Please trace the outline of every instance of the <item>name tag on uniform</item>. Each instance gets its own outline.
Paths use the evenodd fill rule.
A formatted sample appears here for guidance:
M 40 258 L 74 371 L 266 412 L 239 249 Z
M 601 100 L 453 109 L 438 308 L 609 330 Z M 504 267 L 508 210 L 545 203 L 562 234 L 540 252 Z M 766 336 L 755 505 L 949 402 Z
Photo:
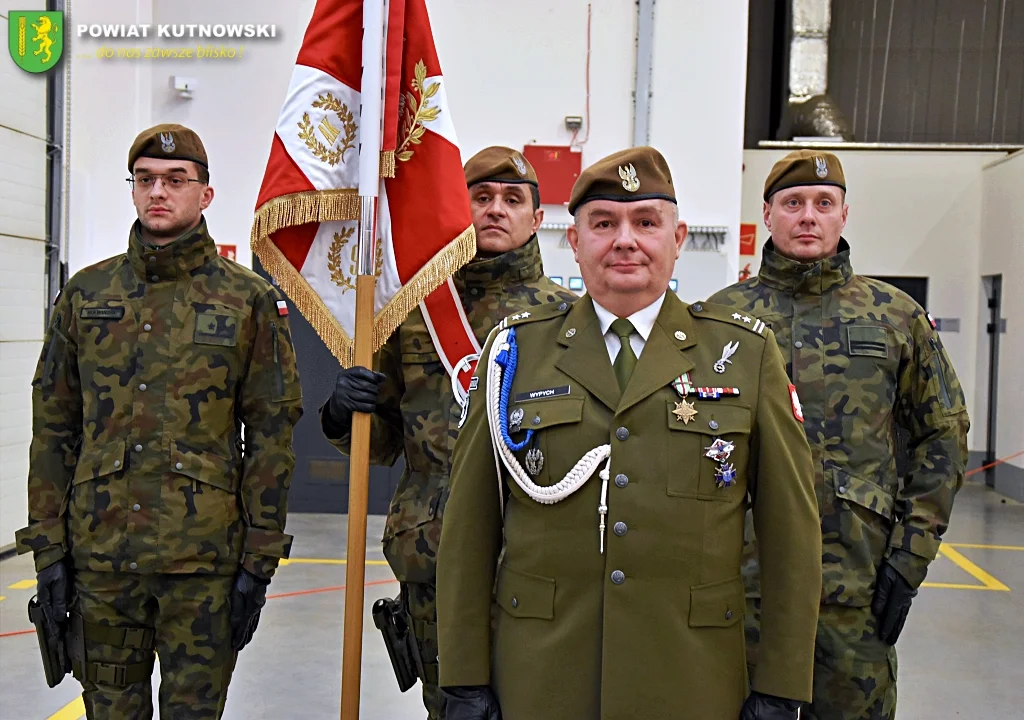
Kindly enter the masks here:
M 518 393 L 514 396 L 514 403 L 520 403 L 527 402 L 533 400 L 538 400 L 561 396 L 570 394 L 570 385 L 551 388 L 534 390 Z
M 196 314 L 196 324 L 194 334 L 194 341 L 199 344 L 204 344 L 226 346 L 235 346 L 236 340 L 237 320 L 234 316 L 210 312 L 204 312 Z
M 114 306 L 112 307 L 86 307 L 81 309 L 80 318 L 85 319 L 120 320 L 125 316 L 125 306 Z

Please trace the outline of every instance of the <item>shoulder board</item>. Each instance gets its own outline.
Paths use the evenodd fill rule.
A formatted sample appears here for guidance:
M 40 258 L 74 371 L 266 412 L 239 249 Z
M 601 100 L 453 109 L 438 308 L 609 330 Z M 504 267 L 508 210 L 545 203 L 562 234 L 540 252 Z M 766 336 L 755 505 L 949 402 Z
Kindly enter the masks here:
M 711 302 L 697 302 L 690 305 L 688 309 L 694 318 L 713 320 L 738 326 L 754 334 L 764 337 L 768 327 L 762 320 L 751 314 L 737 311 L 735 308 Z
M 567 314 L 573 305 L 573 301 L 563 300 L 533 307 L 513 314 L 506 317 L 502 324 L 505 327 L 511 327 L 526 323 L 558 317 Z

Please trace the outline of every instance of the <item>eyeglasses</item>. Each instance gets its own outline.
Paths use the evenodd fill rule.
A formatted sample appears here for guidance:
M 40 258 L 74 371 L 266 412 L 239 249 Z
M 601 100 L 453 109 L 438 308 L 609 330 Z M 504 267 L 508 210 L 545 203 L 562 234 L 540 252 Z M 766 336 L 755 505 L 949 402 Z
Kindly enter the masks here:
M 152 190 L 155 186 L 157 179 L 162 180 L 164 187 L 168 190 L 173 192 L 183 190 L 190 183 L 206 184 L 203 181 L 178 175 L 166 175 L 147 174 L 126 178 L 126 182 L 130 184 L 133 190 L 136 189 L 136 183 L 141 190 Z

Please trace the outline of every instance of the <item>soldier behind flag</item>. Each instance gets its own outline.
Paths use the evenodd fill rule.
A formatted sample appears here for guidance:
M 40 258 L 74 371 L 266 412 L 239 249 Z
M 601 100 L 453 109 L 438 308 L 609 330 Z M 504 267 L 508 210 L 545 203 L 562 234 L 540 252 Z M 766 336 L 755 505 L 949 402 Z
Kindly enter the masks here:
M 444 367 L 421 309 L 415 309 L 375 356 L 374 369 L 355 367 L 340 370 L 333 395 L 321 410 L 324 434 L 345 454 L 349 452 L 352 412 L 375 413 L 372 422 L 371 463 L 391 466 L 402 455 L 406 465 L 390 506 L 383 542 L 385 556 L 402 586 L 397 604 L 414 632 L 419 655 L 412 663 L 422 675 L 424 704 L 431 720 L 444 717 L 444 698 L 439 690 L 435 593 L 436 559 L 448 489 L 452 450 L 462 417 L 449 372 Z M 536 173 L 520 152 L 506 147 L 490 147 L 474 155 L 464 166 L 477 238 L 477 258 L 457 272 L 453 279 L 471 330 L 480 343 L 504 317 L 552 302 L 570 303 L 577 298 L 544 276 L 537 231 L 542 219 Z

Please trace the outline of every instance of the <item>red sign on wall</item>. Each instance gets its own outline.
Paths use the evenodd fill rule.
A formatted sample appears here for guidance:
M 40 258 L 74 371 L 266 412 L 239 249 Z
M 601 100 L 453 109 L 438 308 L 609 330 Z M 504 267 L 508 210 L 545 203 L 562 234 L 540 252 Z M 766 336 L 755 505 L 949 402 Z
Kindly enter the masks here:
M 237 245 L 231 245 L 217 244 L 217 249 L 219 255 L 237 263 Z
M 751 256 L 756 255 L 757 235 L 757 224 L 742 223 L 740 227 L 740 247 L 739 254 L 742 256 Z

